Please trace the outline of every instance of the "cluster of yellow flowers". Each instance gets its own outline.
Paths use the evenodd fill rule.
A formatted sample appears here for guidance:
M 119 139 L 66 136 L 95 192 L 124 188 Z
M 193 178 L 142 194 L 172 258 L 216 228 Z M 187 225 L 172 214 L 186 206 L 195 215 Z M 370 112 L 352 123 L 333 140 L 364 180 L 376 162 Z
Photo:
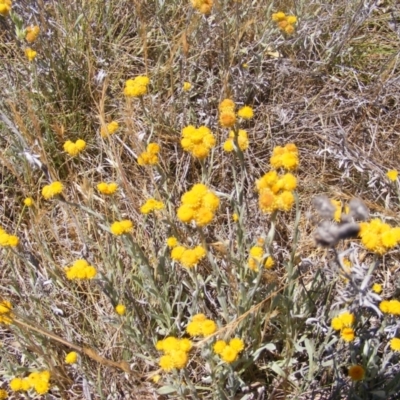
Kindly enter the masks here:
M 25 55 L 28 59 L 28 61 L 32 61 L 36 58 L 37 54 L 37 52 L 29 47 L 27 47 L 24 51 Z
M 230 128 L 234 126 L 236 122 L 237 116 L 243 119 L 251 119 L 254 115 L 252 107 L 246 106 L 240 108 L 236 117 L 235 110 L 236 106 L 233 100 L 229 99 L 224 99 L 219 105 L 219 122 L 222 127 L 226 128 Z
M 57 181 L 53 182 L 49 185 L 44 186 L 42 190 L 42 196 L 47 200 L 52 198 L 59 194 L 61 194 L 63 190 L 63 185 L 61 182 Z
M 87 261 L 82 259 L 78 259 L 80 260 L 75 261 L 71 267 L 66 267 L 65 270 L 66 275 L 67 279 L 72 280 L 79 280 L 92 279 L 96 276 L 97 272 L 96 268 L 90 265 L 89 265 Z
M 0 246 L 5 247 L 15 247 L 19 244 L 19 240 L 17 236 L 8 234 L 4 229 L 0 228 Z
M 103 138 L 112 135 L 119 129 L 119 125 L 117 121 L 111 121 L 111 122 L 101 128 L 100 133 Z
M 124 95 L 128 97 L 140 97 L 146 94 L 148 89 L 149 79 L 147 76 L 137 76 L 136 78 L 132 79 L 130 79 L 125 82 Z
M 347 342 L 352 342 L 355 338 L 355 334 L 354 330 L 352 326 L 355 322 L 355 315 L 346 311 L 336 317 L 332 319 L 331 325 L 334 330 L 340 330 L 340 334 L 342 339 Z
M 181 369 L 185 368 L 188 362 L 188 354 L 192 347 L 192 342 L 188 339 L 184 338 L 180 339 L 173 337 L 168 337 L 163 340 L 158 341 L 156 344 L 156 350 L 161 351 L 165 354 L 160 358 L 159 365 L 164 371 L 170 371 L 174 369 Z
M 116 192 L 118 188 L 118 184 L 114 182 L 108 183 L 104 182 L 100 182 L 97 186 L 98 191 L 103 194 L 107 195 L 111 195 L 115 193 Z
M 206 254 L 206 250 L 201 246 L 197 246 L 192 249 L 186 247 L 181 245 L 177 245 L 173 246 L 171 253 L 171 258 L 175 261 L 179 262 L 186 268 L 193 268 L 204 258 Z
M 143 214 L 148 214 L 156 210 L 160 210 L 164 209 L 165 206 L 164 205 L 161 201 L 157 201 L 157 200 L 153 198 L 146 200 L 146 203 L 141 206 L 140 211 Z
M 140 154 L 138 158 L 138 164 L 142 166 L 147 165 L 154 165 L 158 163 L 158 154 L 160 150 L 160 146 L 158 144 L 154 143 L 149 143 L 147 146 L 146 151 Z
M 184 150 L 191 153 L 195 157 L 199 159 L 203 159 L 207 157 L 211 149 L 215 146 L 216 140 L 210 129 L 205 126 L 200 126 L 197 130 L 194 126 L 190 125 L 182 129 L 182 134 L 181 145 Z
M 238 338 L 234 338 L 229 341 L 229 344 L 223 340 L 219 340 L 214 344 L 213 349 L 216 354 L 220 356 L 223 361 L 229 364 L 235 362 L 238 358 L 239 354 L 244 348 L 244 343 L 242 339 Z
M 37 394 L 41 394 L 41 395 L 45 394 L 49 391 L 50 387 L 50 371 L 45 370 L 40 372 L 32 372 L 28 377 L 22 378 L 17 377 L 12 379 L 9 384 L 10 388 L 15 392 L 20 391 L 28 391 L 31 389 L 35 390 Z
M 277 146 L 274 148 L 273 153 L 270 159 L 270 164 L 274 169 L 283 168 L 289 171 L 293 170 L 297 168 L 299 164 L 299 156 L 297 147 L 294 143 L 289 143 L 283 147 Z
M 397 246 L 400 242 L 400 227 L 391 227 L 389 224 L 385 223 L 379 219 L 374 219 L 369 222 L 361 222 L 359 235 L 361 239 L 362 244 L 369 250 L 380 255 L 384 254 L 391 249 Z
M 295 29 L 293 25 L 297 22 L 297 17 L 293 15 L 284 15 L 286 14 L 282 12 L 272 13 L 272 20 L 277 23 L 278 27 L 283 31 L 288 34 L 292 34 L 293 33 Z
M 213 320 L 209 319 L 208 320 L 204 314 L 197 314 L 192 317 L 192 320 L 187 324 L 186 331 L 191 337 L 198 336 L 206 337 L 216 332 L 217 328 L 216 324 Z
M 35 25 L 37 26 L 30 26 L 25 29 L 25 34 L 26 32 L 25 39 L 28 43 L 33 43 L 37 38 L 40 32 L 40 30 L 39 26 Z
M 123 220 L 119 221 L 115 221 L 111 226 L 110 229 L 113 234 L 118 236 L 123 234 L 131 232 L 131 231 L 133 228 L 133 223 L 129 220 Z
M 80 139 L 79 139 L 74 143 L 69 140 L 64 143 L 63 147 L 64 151 L 68 153 L 71 156 L 75 156 L 77 155 L 86 148 L 86 143 L 84 140 Z
M 277 210 L 284 211 L 289 211 L 293 206 L 295 199 L 293 193 L 297 186 L 297 180 L 295 176 L 290 173 L 287 173 L 281 176 L 278 175 L 277 171 L 272 170 L 256 181 L 256 187 L 259 194 L 259 206 L 262 212 L 267 213 L 273 212 Z
M 393 299 L 391 300 L 383 300 L 379 305 L 380 310 L 384 313 L 387 314 L 396 315 L 400 315 L 400 301 Z
M 5 16 L 7 16 L 9 13 L 11 9 L 12 4 L 11 0 L 0 0 L 0 15 Z
M 250 269 L 256 272 L 259 270 L 259 265 L 261 264 L 264 257 L 264 249 L 260 246 L 253 246 L 250 250 L 249 254 L 248 265 Z M 267 269 L 271 269 L 274 265 L 274 261 L 272 257 L 268 256 L 265 260 L 264 263 L 264 267 Z
M 249 144 L 248 136 L 247 131 L 240 129 L 239 128 L 237 135 L 237 142 L 240 149 L 240 150 L 244 151 L 248 148 Z M 231 130 L 229 133 L 228 139 L 225 141 L 223 147 L 224 151 L 228 152 L 232 152 L 234 150 L 235 146 L 235 131 Z
M 74 351 L 72 351 L 67 354 L 65 358 L 65 363 L 68 364 L 75 364 L 77 361 L 78 357 L 78 353 Z
M 192 6 L 196 9 L 203 14 L 208 15 L 211 11 L 213 4 L 213 0 L 191 0 Z
M 189 223 L 193 221 L 199 226 L 205 226 L 211 222 L 219 205 L 219 198 L 209 189 L 203 184 L 195 184 L 190 191 L 186 192 L 181 198 L 182 205 L 177 209 L 177 215 L 178 219 L 185 223 Z
M 2 323 L 8 325 L 12 323 L 13 314 L 12 313 L 12 303 L 6 300 L 1 300 L 0 303 L 0 323 Z

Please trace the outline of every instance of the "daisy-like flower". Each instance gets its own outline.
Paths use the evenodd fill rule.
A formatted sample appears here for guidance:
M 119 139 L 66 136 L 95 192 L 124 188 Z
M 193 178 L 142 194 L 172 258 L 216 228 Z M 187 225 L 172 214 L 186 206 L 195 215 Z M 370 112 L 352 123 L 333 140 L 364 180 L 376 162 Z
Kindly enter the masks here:
M 100 133 L 103 138 L 107 137 L 114 134 L 119 128 L 119 125 L 117 121 L 112 121 L 105 126 L 101 128 Z
M 30 26 L 25 29 L 26 34 L 25 39 L 28 43 L 32 43 L 32 42 L 36 41 L 37 38 L 40 32 L 40 30 L 39 26 Z
M 24 205 L 27 207 L 32 207 L 34 203 L 33 199 L 30 197 L 28 197 L 24 199 Z
M 133 228 L 133 223 L 129 220 L 123 220 L 121 221 L 116 221 L 111 225 L 110 229 L 113 234 L 117 236 L 127 233 L 129 233 Z
M 398 352 L 400 352 L 400 338 L 392 338 L 390 341 L 390 346 L 391 350 Z
M 118 184 L 114 182 L 108 183 L 104 182 L 100 182 L 97 186 L 98 191 L 103 194 L 107 195 L 111 195 L 115 193 L 116 192 L 118 188 Z

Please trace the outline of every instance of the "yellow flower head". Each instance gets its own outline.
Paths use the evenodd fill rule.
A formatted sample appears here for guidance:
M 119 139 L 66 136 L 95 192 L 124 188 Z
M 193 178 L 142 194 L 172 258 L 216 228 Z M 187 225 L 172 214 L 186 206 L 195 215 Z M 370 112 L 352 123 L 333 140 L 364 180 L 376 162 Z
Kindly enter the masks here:
M 392 338 L 390 341 L 390 346 L 391 350 L 398 352 L 400 352 L 400 338 Z
M 230 364 L 236 361 L 238 357 L 238 351 L 231 347 L 232 346 L 227 345 L 222 351 L 222 352 L 220 355 L 221 359 L 225 362 Z
M 101 136 L 104 138 L 105 137 L 109 137 L 107 136 L 112 135 L 119 129 L 119 125 L 117 121 L 113 121 L 111 122 L 105 126 L 102 127 L 100 131 Z
M 164 209 L 164 205 L 163 203 L 152 198 L 150 199 L 148 199 L 145 204 L 141 206 L 140 211 L 143 214 L 148 214 L 156 210 L 160 210 Z
M 22 379 L 18 377 L 16 377 L 11 380 L 9 384 L 10 389 L 15 392 L 20 391 L 22 388 Z
M 67 354 L 65 358 L 65 363 L 68 364 L 74 364 L 76 363 L 78 358 L 78 354 L 74 351 L 72 351 Z
M 190 90 L 192 86 L 191 83 L 187 82 L 184 82 L 183 87 L 183 89 L 185 92 Z
M 7 16 L 9 13 L 11 9 L 12 4 L 11 0 L 1 0 L 0 3 L 0 15 L 5 16 Z
M 121 316 L 125 315 L 126 311 L 126 306 L 122 304 L 118 304 L 115 308 L 116 313 Z
M 282 21 L 286 19 L 286 17 L 285 13 L 281 12 L 276 12 L 278 13 L 273 13 L 272 15 L 272 19 L 275 23 L 276 22 Z
M 247 119 L 252 119 L 254 115 L 253 110 L 252 108 L 248 106 L 244 106 L 238 110 L 238 115 L 240 118 Z
M 230 128 L 234 126 L 236 122 L 236 116 L 234 112 L 227 110 L 229 111 L 225 111 L 225 110 L 220 113 L 219 120 L 220 125 L 225 128 Z
M 216 140 L 210 129 L 204 126 L 197 128 L 191 125 L 190 125 L 182 129 L 182 134 L 181 145 L 184 151 L 191 153 L 195 157 L 199 159 L 203 159 L 207 157 L 211 149 L 215 146 Z
M 112 224 L 110 228 L 110 229 L 113 234 L 118 236 L 123 234 L 128 233 L 133 229 L 133 223 L 129 220 L 124 220 L 120 221 L 117 221 Z
M 56 181 L 54 182 L 53 182 L 49 185 L 44 186 L 42 190 L 42 196 L 47 200 L 52 198 L 62 193 L 63 189 L 63 185 L 61 182 L 57 181 Z
M 139 76 L 133 79 L 130 79 L 125 82 L 124 95 L 128 97 L 140 97 L 146 94 L 148 90 L 149 78 L 146 76 Z
M 33 199 L 30 197 L 28 197 L 24 199 L 24 205 L 27 207 L 32 207 L 34 203 Z
M 82 139 L 78 139 L 75 143 L 69 140 L 65 142 L 63 147 L 65 152 L 66 152 L 71 156 L 75 156 L 77 155 L 86 148 L 86 142 L 83 140 Z
M 248 148 L 249 144 L 248 136 L 246 131 L 241 129 L 238 131 L 238 135 L 237 140 L 240 150 L 244 151 Z M 227 152 L 231 152 L 233 151 L 235 147 L 235 143 L 234 141 L 235 135 L 234 131 L 230 131 L 228 140 L 224 142 L 223 149 Z
M 365 372 L 364 368 L 360 365 L 354 365 L 350 367 L 348 371 L 348 376 L 354 381 L 359 381 L 363 379 L 364 379 L 365 373 Z
M 36 58 L 37 54 L 37 52 L 32 49 L 28 47 L 28 48 L 25 49 L 25 54 L 29 61 L 31 62 Z
M 72 280 L 88 280 L 92 279 L 96 276 L 97 272 L 96 268 L 88 264 L 89 263 L 85 260 L 82 259 L 75 261 L 71 267 L 66 267 L 65 270 L 66 275 L 67 279 Z
M 116 192 L 118 188 L 118 184 L 114 182 L 108 183 L 104 182 L 100 182 L 97 186 L 98 191 L 103 194 L 107 195 L 111 195 L 115 193 Z
M 7 391 L 3 389 L 0 389 L 0 400 L 4 400 L 7 399 L 8 395 Z
M 244 342 L 242 339 L 238 338 L 234 338 L 230 340 L 229 345 L 229 346 L 235 350 L 239 353 L 244 349 Z
M 391 181 L 393 181 L 393 182 L 397 180 L 398 176 L 398 171 L 396 170 L 389 170 L 386 174 L 387 178 Z
M 196 9 L 201 13 L 205 15 L 208 15 L 211 11 L 213 4 L 213 0 L 191 0 L 192 6 Z
M 278 146 L 274 148 L 273 153 L 270 159 L 270 163 L 272 167 L 276 169 L 283 168 L 290 171 L 298 167 L 299 162 L 298 155 L 298 149 L 294 144 L 290 143 L 284 147 Z
M 25 40 L 29 43 L 35 42 L 40 32 L 40 30 L 39 26 L 28 26 L 25 31 L 26 33 Z
M 383 289 L 381 284 L 375 283 L 372 287 L 372 291 L 378 294 L 380 294 L 381 293 Z
M 139 157 L 138 158 L 138 164 L 142 166 L 149 165 L 153 165 L 158 164 L 158 154 L 160 150 L 160 146 L 158 144 L 154 143 L 149 143 L 145 152 L 141 153 Z
M 349 342 L 353 341 L 355 338 L 355 333 L 353 329 L 351 328 L 343 328 L 340 333 L 341 337 L 344 341 Z
M 169 237 L 167 240 L 167 245 L 169 248 L 173 248 L 177 246 L 178 245 L 178 241 L 176 237 Z
M 223 340 L 219 340 L 214 344 L 213 348 L 214 352 L 219 355 L 222 353 L 224 349 L 227 345 L 227 343 Z

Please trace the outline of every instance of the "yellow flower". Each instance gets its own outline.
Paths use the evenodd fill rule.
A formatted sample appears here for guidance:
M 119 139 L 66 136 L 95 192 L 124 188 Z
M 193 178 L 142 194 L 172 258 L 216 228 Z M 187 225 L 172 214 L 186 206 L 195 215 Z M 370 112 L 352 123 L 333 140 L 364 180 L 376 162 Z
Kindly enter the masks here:
M 219 122 L 222 127 L 226 128 L 230 128 L 234 126 L 236 122 L 236 116 L 234 112 L 230 111 L 225 111 L 225 110 L 220 114 L 219 118 Z
M 189 352 L 191 349 L 193 345 L 192 341 L 186 338 L 184 338 L 179 340 L 179 350 L 186 351 L 184 352 Z
M 161 379 L 161 375 L 157 374 L 158 375 L 154 375 L 152 378 L 153 382 L 157 384 L 160 380 Z
M 360 365 L 354 365 L 350 367 L 348 371 L 348 376 L 354 381 L 359 381 L 363 379 L 365 375 L 365 371 L 363 367 Z
M 215 146 L 216 140 L 210 129 L 204 126 L 197 128 L 191 125 L 189 125 L 182 129 L 182 134 L 181 145 L 184 151 L 190 152 L 193 156 L 199 159 L 203 159 L 207 157 L 211 149 Z
M 39 394 L 45 394 L 49 391 L 50 387 L 50 385 L 48 381 L 37 381 L 34 386 L 35 391 Z
M 386 253 L 389 250 L 396 246 L 400 243 L 400 229 L 397 227 L 393 228 L 388 224 L 383 222 L 379 219 L 374 219 L 369 222 L 361 222 L 359 236 L 361 237 L 361 241 L 365 248 L 373 252 L 381 255 Z
M 223 350 L 221 354 L 220 355 L 221 359 L 227 363 L 232 363 L 237 360 L 238 356 L 238 352 L 233 348 L 231 346 L 227 345 Z
M 289 143 L 284 147 L 278 146 L 274 148 L 273 153 L 270 159 L 270 163 L 272 167 L 276 169 L 283 168 L 288 170 L 292 170 L 298 167 L 299 162 L 298 155 L 298 151 L 297 147 L 293 143 Z
M 390 341 L 390 347 L 393 351 L 400 352 L 400 338 L 392 338 Z
M 210 13 L 213 5 L 213 0 L 191 0 L 192 6 L 200 12 L 206 15 Z
M 161 357 L 159 363 L 160 368 L 167 372 L 171 371 L 175 368 L 175 364 L 172 357 L 169 355 L 165 355 Z
M 25 31 L 26 33 L 25 40 L 30 43 L 34 42 L 37 38 L 40 32 L 40 30 L 39 26 L 28 26 Z
M 229 345 L 229 346 L 235 350 L 239 353 L 244 349 L 244 343 L 242 339 L 238 338 L 234 338 L 230 340 Z
M 11 390 L 15 392 L 20 391 L 22 388 L 22 379 L 17 377 L 12 379 L 9 384 Z
M 84 150 L 86 146 L 86 142 L 84 140 L 80 139 L 79 139 L 74 143 L 69 140 L 65 142 L 63 147 L 65 152 L 66 152 L 71 156 L 75 156 L 79 154 L 80 152 Z
M 389 301 L 389 313 L 395 315 L 400 315 L 400 301 L 394 299 Z
M 14 247 L 18 246 L 19 242 L 19 241 L 18 237 L 13 235 L 9 235 L 7 232 L 0 228 L 0 246 L 5 247 Z
M 224 99 L 219 105 L 219 112 L 221 113 L 224 111 L 229 111 L 234 112 L 235 108 L 235 103 L 230 99 Z
M 281 12 L 276 12 L 278 13 L 273 13 L 272 16 L 272 20 L 275 22 L 277 22 L 285 20 L 286 16 L 285 13 Z
M 398 171 L 393 169 L 394 170 L 389 170 L 386 174 L 387 178 L 391 181 L 396 181 L 398 177 Z
M 63 190 L 63 185 L 61 182 L 57 181 L 53 182 L 49 185 L 44 186 L 42 190 L 42 196 L 47 200 L 52 198 L 59 194 L 61 194 Z
M 111 122 L 105 126 L 102 127 L 100 131 L 100 133 L 102 137 L 106 137 L 113 134 L 119 129 L 119 125 L 117 121 L 113 121 Z
M 171 252 L 171 258 L 176 261 L 180 261 L 181 258 L 183 254 L 186 250 L 187 249 L 183 246 L 177 246 L 173 248 Z
M 25 49 L 25 54 L 28 59 L 30 62 L 34 60 L 36 58 L 37 54 L 37 52 L 32 49 L 28 47 L 28 48 Z
M 354 314 L 350 313 L 346 311 L 347 312 L 342 313 L 339 317 L 341 320 L 344 328 L 345 327 L 349 327 L 353 325 L 355 321 L 355 317 Z
M 154 165 L 158 163 L 158 154 L 160 150 L 160 148 L 158 144 L 154 143 L 148 143 L 146 151 L 139 155 L 138 160 L 138 164 L 142 166 L 147 165 Z
M 233 221 L 235 222 L 239 221 L 239 215 L 236 213 L 235 212 L 232 216 Z
M 383 300 L 379 305 L 379 309 L 384 313 L 389 313 L 390 306 L 390 302 L 386 300 Z
M 244 151 L 248 148 L 249 144 L 248 136 L 246 131 L 240 129 L 238 132 L 237 143 L 238 141 L 239 148 L 243 151 Z M 228 140 L 224 142 L 223 148 L 225 152 L 230 152 L 234 150 L 234 146 L 235 142 L 234 141 L 235 133 L 234 131 L 230 131 Z
M 66 275 L 67 279 L 72 280 L 83 280 L 88 279 L 88 280 L 92 279 L 96 276 L 97 272 L 96 268 L 90 265 L 89 265 L 87 261 L 82 259 L 78 259 L 80 260 L 75 261 L 71 267 L 66 267 L 65 270 Z
M 191 83 L 188 82 L 184 82 L 183 86 L 183 90 L 185 91 L 189 91 L 190 90 L 192 86 Z
M 284 31 L 286 33 L 289 35 L 293 34 L 295 30 L 296 29 L 292 26 L 294 25 L 287 24 L 289 25 L 285 26 Z
M 208 336 L 216 332 L 217 328 L 217 326 L 215 322 L 209 319 L 208 319 L 202 323 L 201 332 L 204 337 Z
M 297 17 L 293 15 L 290 15 L 286 17 L 287 22 L 290 24 L 295 24 L 297 21 Z
M 118 236 L 123 234 L 128 233 L 133 229 L 133 223 L 129 220 L 123 220 L 121 221 L 116 221 L 111 225 L 110 229 L 113 234 Z
M 0 300 L 0 315 L 10 313 L 12 309 L 12 305 L 10 301 L 6 300 L 2 300 L 1 302 Z
M 75 364 L 77 362 L 78 356 L 77 352 L 73 351 L 67 354 L 65 358 L 65 363 L 68 364 Z
M 375 283 L 372 287 L 372 291 L 378 294 L 380 294 L 381 293 L 383 289 L 381 284 Z
M 30 197 L 28 197 L 24 199 L 24 204 L 26 207 L 30 207 L 33 206 L 34 202 L 32 198 Z
M 238 110 L 238 115 L 240 118 L 247 119 L 252 119 L 254 115 L 253 110 L 252 108 L 248 106 L 244 106 Z
M 223 352 L 224 348 L 228 345 L 227 344 L 226 342 L 222 340 L 218 340 L 214 345 L 213 348 L 214 352 L 219 355 Z
M 355 338 L 355 333 L 353 329 L 351 328 L 343 328 L 340 334 L 343 340 L 347 342 L 350 342 L 354 340 Z
M 125 82 L 124 95 L 128 97 L 140 97 L 146 94 L 148 90 L 149 78 L 146 76 L 139 76 L 133 79 L 130 79 Z
M 161 210 L 164 209 L 164 205 L 163 203 L 152 198 L 150 199 L 148 199 L 145 204 L 141 206 L 140 211 L 143 214 L 148 214 L 153 211 L 157 210 Z
M 122 304 L 118 304 L 115 308 L 116 313 L 121 316 L 125 315 L 126 311 L 126 306 Z
M 177 238 L 173 237 L 169 237 L 167 240 L 167 245 L 169 248 L 173 248 L 177 246 L 178 245 L 178 241 Z
M 0 400 L 3 400 L 8 398 L 8 394 L 6 390 L 2 389 L 0 389 Z
M 5 16 L 7 16 L 9 13 L 10 12 L 12 3 L 11 0 L 0 0 L 0 15 Z
M 275 263 L 272 257 L 270 256 L 269 255 L 265 261 L 264 266 L 267 269 L 271 269 L 274 265 Z
M 342 320 L 338 317 L 334 317 L 331 322 L 331 325 L 334 330 L 341 330 L 343 326 Z
M 203 322 L 199 321 L 192 321 L 187 325 L 186 330 L 186 332 L 191 336 L 200 336 L 202 333 L 202 326 Z
M 108 183 L 104 182 L 100 182 L 97 186 L 98 191 L 103 194 L 107 195 L 111 195 L 115 193 L 116 192 L 118 188 L 118 184 L 114 182 Z

